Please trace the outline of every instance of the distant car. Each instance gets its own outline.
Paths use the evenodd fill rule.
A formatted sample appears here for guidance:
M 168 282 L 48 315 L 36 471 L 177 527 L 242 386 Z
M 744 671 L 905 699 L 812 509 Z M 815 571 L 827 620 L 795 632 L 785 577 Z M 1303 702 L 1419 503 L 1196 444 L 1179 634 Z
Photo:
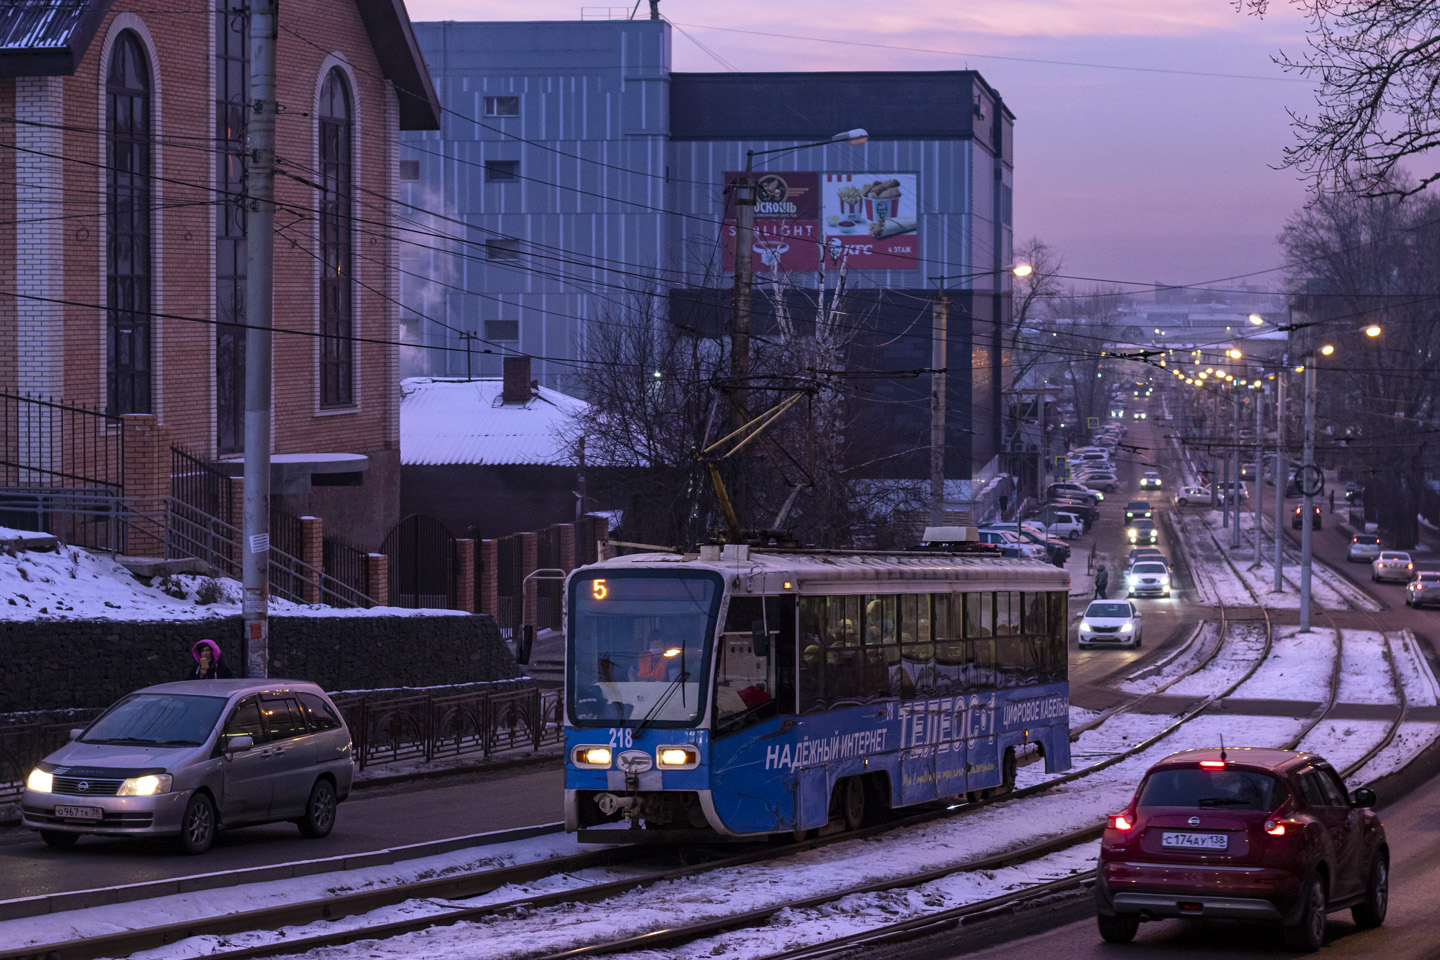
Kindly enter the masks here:
M 172 682 L 144 688 L 122 698 L 30 772 L 21 804 L 22 823 L 54 848 L 70 847 L 81 835 L 175 837 L 182 851 L 196 855 L 208 849 L 219 829 L 279 821 L 293 821 L 305 837 L 325 837 L 334 826 L 337 804 L 349 795 L 354 777 L 351 736 L 339 712 L 321 688 L 309 682 L 270 679 L 214 680 Z
M 1098 472 L 1081 478 L 1080 482 L 1085 486 L 1105 492 L 1112 492 L 1118 487 L 1119 481 L 1117 476 L 1113 473 Z
M 1156 471 L 1147 471 L 1143 473 L 1140 482 L 1141 489 L 1160 489 L 1163 483 L 1160 474 Z
M 1297 529 L 1301 529 L 1303 525 L 1303 504 L 1295 506 L 1292 516 L 1292 528 Z M 1316 505 L 1312 507 L 1311 525 L 1312 529 L 1322 529 L 1322 514 L 1320 506 Z
M 1440 571 L 1421 571 L 1415 573 L 1406 586 L 1406 604 L 1414 608 L 1432 604 L 1440 603 Z
M 1174 502 L 1179 506 L 1186 506 L 1193 503 L 1209 503 L 1211 499 L 1210 491 L 1204 487 L 1194 486 L 1184 486 L 1174 496 Z
M 1372 809 L 1377 797 L 1364 787 L 1350 795 L 1332 766 L 1317 755 L 1276 749 L 1223 747 L 1186 750 L 1163 759 L 1148 770 L 1124 812 L 1108 816 L 1100 847 L 1095 890 L 1099 935 L 1109 943 L 1129 943 L 1142 922 L 1174 918 L 1267 920 L 1281 925 L 1288 949 L 1313 953 L 1324 943 L 1327 913 L 1349 908 L 1357 926 L 1370 929 L 1384 923 L 1389 893 L 1389 850 L 1383 825 Z
M 1347 549 L 1347 562 L 1359 562 L 1372 561 L 1378 557 L 1381 549 L 1380 536 L 1372 534 L 1354 534 Z
M 1132 521 L 1127 528 L 1127 535 L 1130 542 L 1137 544 L 1155 544 L 1158 539 L 1158 531 L 1153 520 L 1140 518 Z
M 1171 588 L 1171 575 L 1167 564 L 1161 561 L 1146 559 L 1140 559 L 1130 567 L 1126 575 L 1128 596 L 1150 596 L 1169 597 Z
M 1376 582 L 1397 580 L 1403 582 L 1409 580 L 1414 572 L 1414 565 L 1411 557 L 1407 552 L 1397 551 L 1381 551 L 1376 559 L 1372 563 L 1372 581 Z
M 1137 420 L 1142 420 L 1146 419 L 1146 411 L 1134 411 L 1133 418 Z M 1138 392 L 1135 396 L 1139 396 Z
M 1150 546 L 1138 546 L 1131 549 L 1127 556 L 1127 570 L 1136 563 L 1144 560 L 1164 562 L 1169 569 L 1169 563 L 1163 552 L 1158 547 Z
M 1040 526 L 1048 536 L 1074 540 L 1078 538 L 1084 531 L 1084 521 L 1075 515 L 1058 510 L 1052 513 L 1042 513 L 1033 520 Z
M 1253 480 L 1257 477 L 1258 469 L 1256 463 L 1242 463 L 1240 467 L 1240 479 L 1245 480 Z
M 1126 511 L 1126 519 L 1127 523 L 1137 518 L 1152 519 L 1152 509 L 1149 502 L 1140 500 L 1127 502 Z
M 1014 532 L 998 530 L 988 530 L 983 528 L 977 531 L 977 537 L 980 542 L 999 545 L 1006 556 L 1017 556 L 1043 560 L 1047 558 L 1044 546 L 1027 541 Z
M 1046 491 L 1046 496 L 1051 498 L 1062 497 L 1070 497 L 1090 502 L 1092 505 L 1104 500 L 1104 494 L 1074 482 L 1057 482 L 1049 485 Z
M 1362 502 L 1362 489 L 1356 482 L 1351 482 L 1346 484 L 1345 499 L 1347 503 L 1353 504 Z
M 1045 511 L 1050 510 L 1071 514 L 1081 520 L 1087 532 L 1098 516 L 1098 510 L 1094 505 L 1065 498 L 1058 498 L 1046 502 L 1040 505 L 1040 515 L 1044 515 Z
M 1215 490 L 1218 503 L 1223 504 L 1230 502 L 1229 497 L 1232 490 L 1238 489 L 1238 496 L 1241 503 L 1246 502 L 1249 497 L 1248 490 L 1244 484 L 1233 481 L 1226 481 L 1215 484 Z
M 1142 644 L 1142 616 L 1140 610 L 1128 600 L 1093 600 L 1084 611 L 1078 629 L 1077 644 L 1081 649 L 1101 644 L 1121 645 L 1137 648 Z

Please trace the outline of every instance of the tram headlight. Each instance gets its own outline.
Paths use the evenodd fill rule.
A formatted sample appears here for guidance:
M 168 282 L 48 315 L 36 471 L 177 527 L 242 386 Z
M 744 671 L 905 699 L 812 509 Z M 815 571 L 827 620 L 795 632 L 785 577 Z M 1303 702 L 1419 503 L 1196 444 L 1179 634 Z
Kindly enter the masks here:
M 698 766 L 699 759 L 698 750 L 691 746 L 662 746 L 657 749 L 657 767 L 665 769 L 692 769 Z
M 575 749 L 572 755 L 574 763 L 579 766 L 609 768 L 612 761 L 612 752 L 609 747 L 601 746 L 582 746 Z

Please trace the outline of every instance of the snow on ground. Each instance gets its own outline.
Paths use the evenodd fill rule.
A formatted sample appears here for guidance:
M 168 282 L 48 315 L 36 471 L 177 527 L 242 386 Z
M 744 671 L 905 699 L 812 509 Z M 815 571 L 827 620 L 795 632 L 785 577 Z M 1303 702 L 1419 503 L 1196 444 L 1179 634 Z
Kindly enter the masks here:
M 58 551 L 25 550 L 14 553 L 0 552 L 0 620 L 193 620 L 241 615 L 242 586 L 238 581 L 223 577 L 215 579 L 221 599 L 207 605 L 196 599 L 200 584 L 209 578 L 193 575 L 177 575 L 147 583 L 122 566 L 112 555 L 61 544 Z M 272 597 L 268 603 L 271 616 L 362 616 L 467 615 L 460 611 L 390 607 L 350 608 L 298 604 Z M 41 537 L 45 534 L 0 528 L 0 540 L 22 537 Z
M 1168 661 L 1161 661 L 1160 669 L 1154 672 L 1144 668 L 1129 676 L 1119 684 L 1119 689 L 1135 693 L 1148 693 L 1156 690 L 1177 676 L 1190 669 L 1214 647 L 1218 636 L 1218 623 L 1207 621 L 1202 623 L 1185 646 Z
M 1329 684 L 1335 661 L 1336 639 L 1332 630 L 1299 632 L 1298 627 L 1281 627 L 1274 630 L 1271 652 L 1253 676 L 1239 687 L 1231 696 L 1237 698 L 1305 701 L 1317 704 L 1325 702 L 1329 696 Z
M 1392 642 L 1391 648 L 1406 696 L 1409 706 L 1433 706 L 1440 702 L 1440 688 L 1413 636 L 1406 630 L 1402 642 Z
M 1345 630 L 1343 643 L 1344 647 L 1338 701 L 1344 703 L 1371 704 L 1390 704 L 1395 702 L 1394 682 L 1377 685 L 1375 672 L 1370 669 L 1372 661 L 1382 661 L 1386 655 L 1387 641 L 1383 635 L 1374 631 Z
M 1167 694 L 1200 697 L 1218 693 L 1238 681 L 1259 656 L 1264 644 L 1264 632 L 1262 624 L 1232 624 L 1229 629 L 1229 636 L 1217 656 L 1201 671 L 1180 681 L 1166 691 Z

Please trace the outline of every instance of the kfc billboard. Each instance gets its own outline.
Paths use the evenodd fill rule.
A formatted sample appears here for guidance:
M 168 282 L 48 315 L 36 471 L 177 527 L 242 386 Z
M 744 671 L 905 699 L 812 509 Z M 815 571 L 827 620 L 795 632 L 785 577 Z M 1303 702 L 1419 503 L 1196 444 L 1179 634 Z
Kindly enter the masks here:
M 756 272 L 794 271 L 814 272 L 823 254 L 829 267 L 837 266 L 842 258 L 851 269 L 918 269 L 918 199 L 915 173 L 871 174 L 792 172 L 766 172 L 754 175 L 756 205 L 753 268 Z M 732 184 L 742 173 L 727 173 L 723 255 L 725 271 L 733 270 L 736 235 Z

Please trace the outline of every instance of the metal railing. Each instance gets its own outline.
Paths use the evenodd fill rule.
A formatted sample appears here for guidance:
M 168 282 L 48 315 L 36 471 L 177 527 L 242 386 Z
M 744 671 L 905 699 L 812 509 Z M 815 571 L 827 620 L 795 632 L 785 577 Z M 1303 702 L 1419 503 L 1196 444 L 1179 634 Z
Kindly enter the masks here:
M 429 762 L 439 758 L 477 754 L 484 757 L 511 749 L 537 749 L 543 745 L 563 742 L 560 689 L 532 688 L 499 693 L 480 691 L 446 694 L 440 691 L 390 698 L 361 695 L 336 698 L 336 705 L 344 715 L 350 729 L 359 766 L 414 760 Z
M 119 493 L 123 488 L 124 439 L 122 418 L 92 408 L 59 402 L 54 399 L 0 392 L 0 486 L 52 486 L 107 489 Z
M 531 750 L 563 742 L 560 690 L 535 688 L 502 692 L 472 691 L 445 694 L 445 687 L 433 691 L 400 697 L 377 693 L 335 697 L 335 702 L 349 726 L 358 768 L 407 761 L 427 762 L 470 755 L 486 757 L 512 750 Z M 70 729 L 86 726 L 101 710 L 77 711 L 70 721 L 0 726 L 0 803 L 17 803 L 23 793 L 25 778 L 38 762 L 68 741 Z

